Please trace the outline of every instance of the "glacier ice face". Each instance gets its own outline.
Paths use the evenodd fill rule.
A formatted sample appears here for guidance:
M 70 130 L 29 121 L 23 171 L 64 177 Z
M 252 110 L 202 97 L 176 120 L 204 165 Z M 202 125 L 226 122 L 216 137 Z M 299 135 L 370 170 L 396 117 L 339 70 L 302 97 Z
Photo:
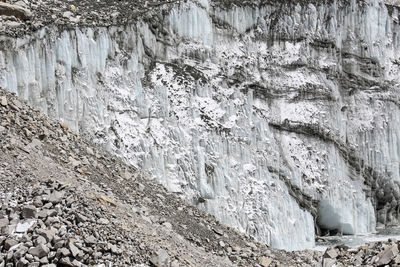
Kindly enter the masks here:
M 62 120 L 74 130 L 147 172 L 151 178 L 158 180 L 169 189 L 228 224 L 277 248 L 298 249 L 314 246 L 315 231 L 319 228 L 341 231 L 346 234 L 374 232 L 376 221 L 388 224 L 398 221 L 400 132 L 399 113 L 399 40 L 398 9 L 387 9 L 382 1 L 369 0 L 364 4 L 354 0 L 346 4 L 339 1 L 325 2 L 246 5 L 226 5 L 201 0 L 172 5 L 164 18 L 156 12 L 127 26 L 104 28 L 79 28 L 61 31 L 56 28 L 47 28 L 20 39 L 0 38 L 0 86 L 14 92 L 49 115 Z

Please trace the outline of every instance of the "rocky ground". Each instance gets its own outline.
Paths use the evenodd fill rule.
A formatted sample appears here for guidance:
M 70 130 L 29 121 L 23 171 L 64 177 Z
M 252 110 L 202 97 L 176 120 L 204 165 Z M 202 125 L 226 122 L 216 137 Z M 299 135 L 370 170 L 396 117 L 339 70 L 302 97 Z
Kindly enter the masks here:
M 28 32 L 37 30 L 49 24 L 61 27 L 90 26 L 105 26 L 125 24 L 134 20 L 139 16 L 157 7 L 176 2 L 176 0 L 148 0 L 144 1 L 140 0 L 120 0 L 116 1 L 108 0 L 97 1 L 87 0 L 71 0 L 67 1 L 63 0 L 2 0 L 0 3 L 0 34 L 12 36 L 20 36 Z
M 169 193 L 161 186 L 147 179 L 144 174 L 71 132 L 64 124 L 50 120 L 40 112 L 29 107 L 15 96 L 0 89 L 0 230 L 0 267 L 7 266 L 264 266 L 394 266 L 400 263 L 398 247 L 400 243 L 394 240 L 369 244 L 356 249 L 340 246 L 328 249 L 323 255 L 317 251 L 287 252 L 273 249 L 258 243 L 230 228 L 220 224 L 213 216 L 208 215 Z
M 100 0 L 95 1 L 90 0 L 0 0 L 0 35 L 17 36 L 21 36 L 25 34 L 39 29 L 48 25 L 54 25 L 60 27 L 75 27 L 79 25 L 81 27 L 100 26 L 123 25 L 132 22 L 142 15 L 145 15 L 156 8 L 168 8 L 172 3 L 186 2 L 186 0 Z M 213 0 L 210 5 L 217 5 L 223 8 L 227 6 L 236 5 L 258 5 L 263 2 L 271 2 L 271 0 L 260 0 L 256 1 L 252 0 Z M 388 5 L 399 5 L 399 0 L 384 0 Z M 330 0 L 297 0 L 294 2 L 305 2 L 303 1 L 317 2 L 332 1 Z M 149 19 L 152 19 L 154 15 L 149 14 Z

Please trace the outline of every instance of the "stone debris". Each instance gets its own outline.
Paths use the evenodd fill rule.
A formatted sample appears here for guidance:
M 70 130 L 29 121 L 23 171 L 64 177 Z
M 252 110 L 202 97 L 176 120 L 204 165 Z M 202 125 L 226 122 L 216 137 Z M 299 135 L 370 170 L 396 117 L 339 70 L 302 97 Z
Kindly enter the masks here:
M 398 248 L 400 244 L 397 240 L 390 239 L 386 242 L 375 242 L 364 245 L 358 248 L 352 248 L 342 245 L 328 248 L 325 252 L 323 256 L 323 267 L 340 266 L 352 267 L 359 266 L 398 266 L 400 263 L 400 256 Z
M 150 2 L 152 7 L 161 7 L 166 4 L 170 4 L 176 1 L 163 1 L 155 0 L 143 1 L 121 0 L 114 2 L 99 0 L 95 1 L 89 0 L 82 0 L 73 4 L 67 4 L 62 0 L 10 0 L 10 4 L 0 1 L 0 35 L 3 34 L 11 36 L 19 36 L 39 29 L 47 25 L 72 26 L 103 26 L 122 25 L 135 20 L 142 14 L 152 10 L 153 9 L 144 2 Z

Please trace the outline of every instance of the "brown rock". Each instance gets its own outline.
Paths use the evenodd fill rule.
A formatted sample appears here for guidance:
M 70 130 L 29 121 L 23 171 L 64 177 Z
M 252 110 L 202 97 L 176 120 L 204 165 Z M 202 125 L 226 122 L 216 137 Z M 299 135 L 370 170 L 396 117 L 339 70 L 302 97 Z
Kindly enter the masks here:
M 0 2 L 0 15 L 13 16 L 14 16 L 22 20 L 28 20 L 31 16 L 32 15 L 30 11 L 20 6 L 6 3 Z
M 265 257 L 260 257 L 259 260 L 259 264 L 264 267 L 267 267 L 271 264 L 273 260 L 271 258 Z
M 338 256 L 338 254 L 335 248 L 327 248 L 327 250 L 325 252 L 323 257 L 325 258 L 329 258 L 334 259 Z
M 7 106 L 8 104 L 6 96 L 2 96 L 0 99 L 0 104 L 3 106 Z

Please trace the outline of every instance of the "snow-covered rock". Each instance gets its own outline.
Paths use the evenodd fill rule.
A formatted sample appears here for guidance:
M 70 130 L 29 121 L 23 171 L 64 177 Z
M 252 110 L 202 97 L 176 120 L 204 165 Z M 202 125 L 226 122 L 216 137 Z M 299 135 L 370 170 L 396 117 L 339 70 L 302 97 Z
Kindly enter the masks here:
M 0 86 L 16 93 L 51 116 L 62 120 L 73 129 L 144 170 L 171 190 L 232 226 L 278 248 L 297 249 L 314 246 L 315 229 L 321 228 L 341 231 L 346 234 L 374 232 L 376 221 L 388 224 L 398 221 L 400 133 L 399 90 L 400 75 L 398 10 L 377 0 L 357 1 L 283 1 L 279 4 L 269 3 L 235 5 L 193 0 L 172 5 L 159 17 L 157 11 L 126 26 L 103 28 L 79 28 L 64 30 L 49 27 L 18 40 L 0 36 Z

